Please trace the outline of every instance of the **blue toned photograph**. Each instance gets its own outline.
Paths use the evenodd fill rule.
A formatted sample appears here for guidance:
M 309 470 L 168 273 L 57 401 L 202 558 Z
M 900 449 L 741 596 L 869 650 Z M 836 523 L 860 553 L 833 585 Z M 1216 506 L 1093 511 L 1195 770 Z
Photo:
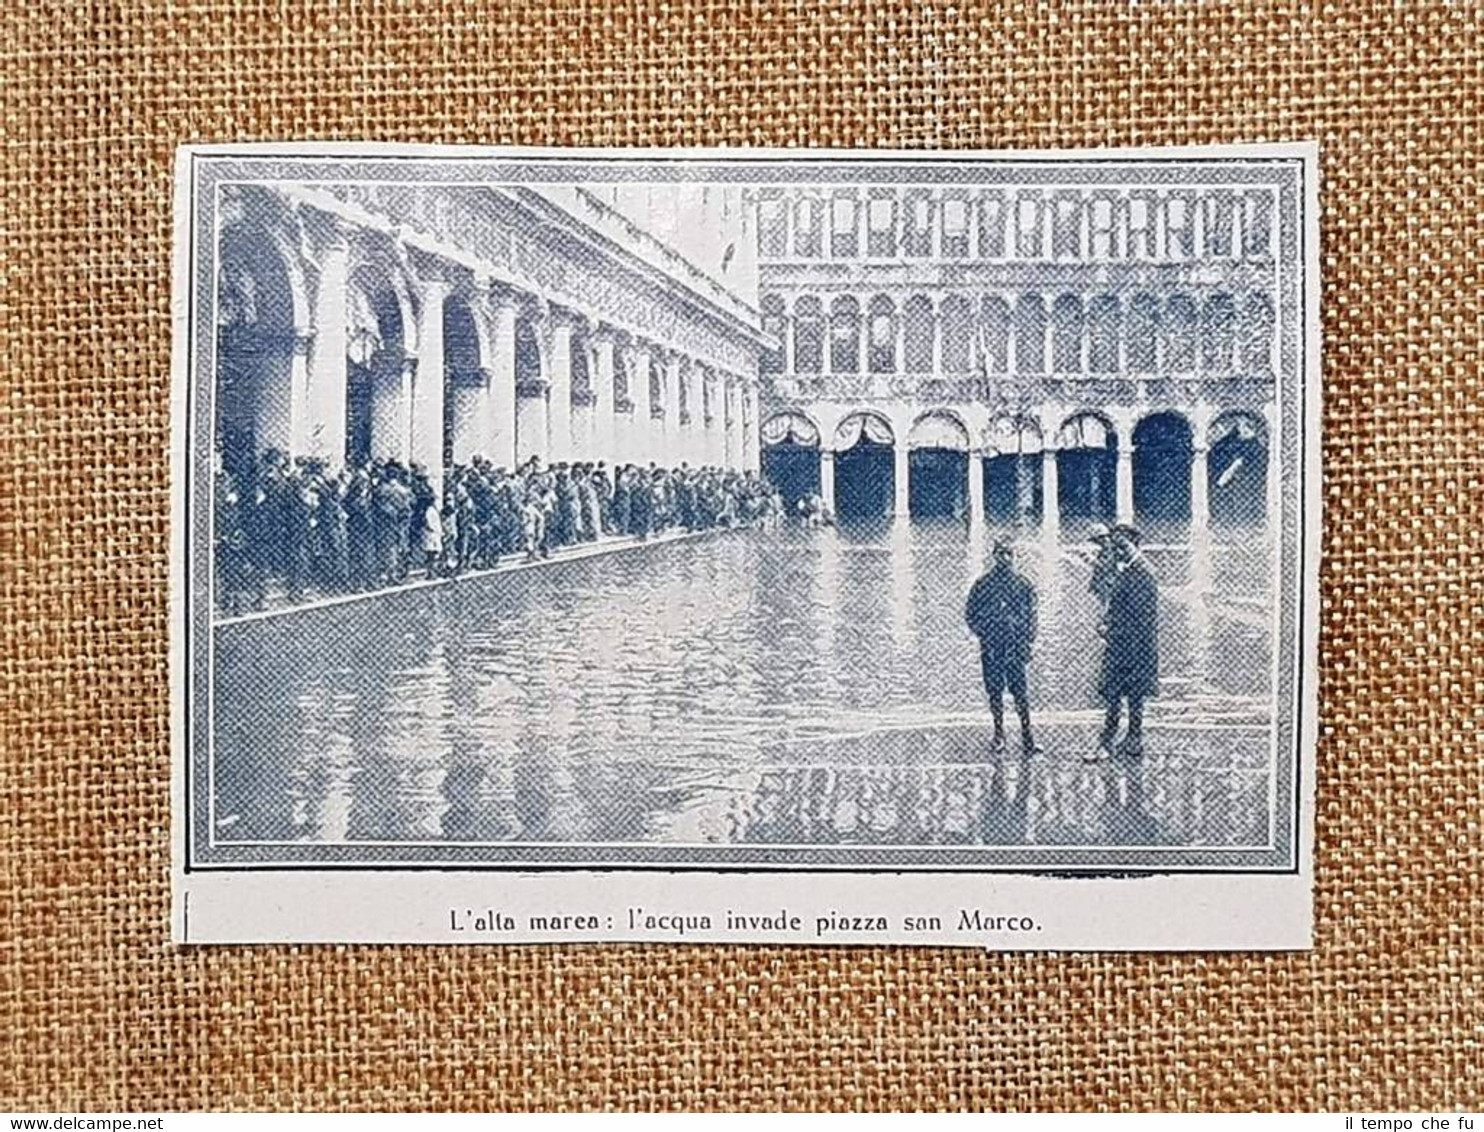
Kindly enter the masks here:
M 1067 873 L 1280 872 L 1298 868 L 1302 597 L 1307 418 L 1306 163 L 1294 156 L 719 154 L 494 153 L 356 156 L 264 152 L 191 155 L 185 757 L 188 867 L 813 869 Z

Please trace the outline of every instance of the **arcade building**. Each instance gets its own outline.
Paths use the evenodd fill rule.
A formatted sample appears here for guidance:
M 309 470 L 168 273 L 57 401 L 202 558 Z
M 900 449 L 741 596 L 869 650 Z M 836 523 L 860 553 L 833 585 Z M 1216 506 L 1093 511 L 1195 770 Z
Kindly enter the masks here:
M 480 456 L 509 469 L 530 459 L 758 468 L 759 362 L 776 343 L 761 329 L 753 221 L 738 189 L 696 185 L 508 186 L 326 183 L 225 186 L 219 199 L 216 419 L 217 444 L 224 467 L 241 472 L 267 450 L 322 461 L 331 472 L 368 457 L 421 465 L 440 493 L 447 469 Z
M 762 466 L 790 501 L 817 492 L 841 518 L 904 515 L 1041 527 L 1116 521 L 1242 528 L 1276 512 L 1277 475 L 1270 465 L 1276 415 L 1275 200 L 1271 190 L 1252 186 L 1124 189 L 1069 185 L 1056 187 L 796 187 L 753 190 L 763 330 L 779 344 L 761 354 Z

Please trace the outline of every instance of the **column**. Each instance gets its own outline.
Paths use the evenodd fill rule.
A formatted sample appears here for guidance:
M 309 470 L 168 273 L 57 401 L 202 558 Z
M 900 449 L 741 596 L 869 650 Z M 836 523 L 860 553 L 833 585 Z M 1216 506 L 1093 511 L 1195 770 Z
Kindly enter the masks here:
M 1133 446 L 1131 433 L 1119 435 L 1116 465 L 1116 522 L 1127 524 L 1134 522 L 1133 463 Z
M 547 459 L 552 463 L 565 463 L 571 459 L 572 443 L 571 362 L 572 326 L 567 316 L 553 312 L 549 320 L 548 358 L 547 423 L 549 432 L 547 442 Z
M 426 281 L 421 288 L 421 309 L 419 314 L 417 364 L 412 384 L 410 458 L 412 463 L 421 465 L 441 501 L 444 475 L 444 420 L 445 364 L 443 338 L 444 303 L 448 287 L 442 280 Z
M 679 408 L 679 386 L 682 379 L 680 355 L 670 354 L 662 359 L 661 365 L 663 412 L 659 422 L 661 435 L 660 444 L 662 466 L 674 468 L 687 458 L 685 431 L 680 419 Z
M 705 463 L 715 467 L 723 467 L 725 458 L 725 407 L 722 402 L 723 394 L 717 378 L 713 374 L 705 373 L 702 378 L 705 443 Z
M 516 441 L 515 466 L 521 466 L 535 456 L 544 464 L 550 462 L 548 401 L 549 385 L 545 372 L 517 371 L 516 376 Z
M 594 398 L 589 436 L 589 459 L 614 464 L 618 459 L 615 444 L 614 366 L 616 342 L 611 332 L 600 329 L 592 338 L 594 366 L 592 376 Z
M 820 496 L 826 508 L 833 514 L 835 508 L 835 453 L 830 449 L 822 448 L 820 454 Z
M 346 325 L 349 249 L 343 241 L 327 249 L 320 266 L 320 277 L 315 302 L 313 342 L 308 344 L 306 452 L 325 461 L 333 471 L 342 465 L 346 456 L 347 342 Z
M 487 458 L 496 466 L 511 469 L 516 465 L 518 404 L 516 381 L 516 326 L 518 307 L 513 295 L 491 295 L 493 329 L 491 355 L 488 368 L 488 395 L 485 402 L 485 417 L 479 428 Z
M 909 498 L 910 457 L 905 428 L 898 428 L 893 451 L 894 467 L 894 488 L 893 515 L 906 519 L 910 513 Z
M 1047 443 L 1042 452 L 1042 532 L 1049 536 L 1054 536 L 1059 528 L 1060 515 L 1059 504 L 1059 484 L 1057 452 L 1052 443 Z
M 724 467 L 729 470 L 734 470 L 740 467 L 742 443 L 741 398 L 739 384 L 733 378 L 725 378 L 725 401 L 726 407 Z
M 627 441 L 624 446 L 627 462 L 646 466 L 653 456 L 651 407 L 649 386 L 650 352 L 647 346 L 636 343 L 627 350 L 628 385 L 631 407 Z
M 1203 404 L 1198 402 L 1192 415 L 1192 434 L 1193 446 L 1190 479 L 1191 505 L 1191 532 L 1204 532 L 1210 527 L 1208 459 L 1209 409 Z
M 757 390 L 755 385 L 747 384 L 742 391 L 743 409 L 742 470 L 748 472 L 759 472 L 761 467 Z
M 291 459 L 310 454 L 311 424 L 309 358 L 314 338 L 314 330 L 309 327 L 296 327 L 285 344 L 286 351 L 288 399 L 287 434 L 282 441 L 273 445 L 282 448 Z
M 983 454 L 971 445 L 967 454 L 968 498 L 969 519 L 971 526 L 978 527 L 984 525 L 985 515 Z

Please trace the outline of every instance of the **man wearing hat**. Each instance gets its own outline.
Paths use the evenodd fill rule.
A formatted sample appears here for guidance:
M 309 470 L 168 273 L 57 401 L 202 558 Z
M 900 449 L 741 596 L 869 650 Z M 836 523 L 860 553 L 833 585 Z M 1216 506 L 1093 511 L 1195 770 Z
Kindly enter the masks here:
M 1020 721 L 1022 748 L 1025 754 L 1034 753 L 1026 680 L 1026 668 L 1036 630 L 1036 594 L 1030 582 L 1014 570 L 1011 546 L 1003 540 L 996 540 L 993 547 L 994 566 L 973 585 L 968 598 L 965 616 L 969 628 L 979 640 L 984 686 L 989 698 L 994 728 L 993 743 L 997 750 L 1004 747 L 1003 693 L 1009 688 Z
M 1106 705 L 1106 717 L 1097 755 L 1088 756 L 1090 760 L 1113 755 L 1124 701 L 1128 704 L 1128 727 L 1118 753 L 1136 757 L 1141 755 L 1144 700 L 1158 692 L 1157 634 L 1157 583 L 1139 547 L 1140 533 L 1132 527 L 1121 525 L 1113 529 L 1109 537 L 1115 556 L 1115 572 L 1109 583 L 1104 626 L 1104 651 L 1098 690 Z

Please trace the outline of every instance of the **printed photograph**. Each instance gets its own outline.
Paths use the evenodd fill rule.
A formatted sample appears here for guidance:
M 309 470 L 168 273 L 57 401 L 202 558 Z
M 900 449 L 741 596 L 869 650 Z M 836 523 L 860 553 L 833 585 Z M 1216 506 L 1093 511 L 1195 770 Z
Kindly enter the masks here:
M 323 158 L 292 154 L 198 158 L 190 203 L 188 867 L 347 866 L 1000 869 L 1025 872 L 1276 871 L 1296 868 L 1305 430 L 1304 166 L 1297 158 L 830 156 Z

